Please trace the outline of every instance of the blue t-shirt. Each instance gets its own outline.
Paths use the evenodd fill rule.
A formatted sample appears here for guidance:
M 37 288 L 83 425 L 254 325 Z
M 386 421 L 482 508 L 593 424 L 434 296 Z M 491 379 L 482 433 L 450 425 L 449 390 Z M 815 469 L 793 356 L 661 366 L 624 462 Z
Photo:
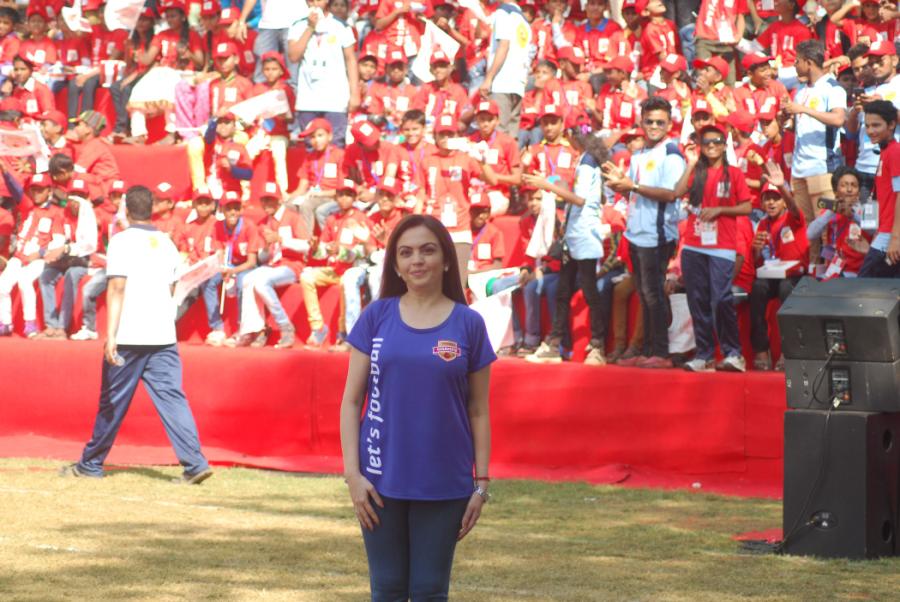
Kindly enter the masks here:
M 371 481 L 379 493 L 392 498 L 419 500 L 457 499 L 470 496 L 473 490 L 474 444 L 467 410 L 469 395 L 468 376 L 493 362 L 497 358 L 489 341 L 483 318 L 465 305 L 456 304 L 448 318 L 441 325 L 426 329 L 412 328 L 401 320 L 398 296 L 374 301 L 365 309 L 348 337 L 349 344 L 370 357 L 371 366 L 367 391 L 367 404 L 361 424 L 359 443 L 361 473 Z

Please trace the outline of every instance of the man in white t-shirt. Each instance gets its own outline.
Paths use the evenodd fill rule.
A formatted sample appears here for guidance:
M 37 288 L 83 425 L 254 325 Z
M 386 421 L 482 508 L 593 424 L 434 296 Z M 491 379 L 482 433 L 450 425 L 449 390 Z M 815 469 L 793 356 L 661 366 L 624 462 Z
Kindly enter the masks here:
M 253 49 L 255 56 L 260 57 L 268 51 L 276 51 L 286 56 L 288 47 L 288 30 L 296 22 L 306 17 L 308 13 L 307 3 L 302 0 L 259 0 L 261 4 L 261 14 L 257 28 L 258 32 Z M 244 41 L 247 36 L 247 21 L 258 0 L 245 0 L 239 17 L 233 26 L 237 31 L 235 32 L 239 40 Z M 297 82 L 298 62 L 287 60 L 289 84 L 294 87 Z M 258 83 L 265 82 L 262 72 L 262 62 L 257 60 L 253 80 Z
M 487 62 L 488 66 L 485 79 L 480 88 L 481 95 L 490 98 L 496 102 L 500 111 L 498 129 L 514 138 L 518 135 L 521 105 L 527 83 L 533 53 L 531 28 L 518 5 L 513 2 L 507 2 L 500 5 L 493 14 L 491 23 L 492 33 Z
M 333 143 L 342 149 L 345 143 L 348 114 L 359 106 L 358 89 L 358 73 L 355 49 L 356 41 L 352 29 L 326 11 L 326 0 L 309 0 L 309 15 L 293 25 L 289 31 L 288 57 L 299 63 L 295 109 L 297 113 L 297 125 L 302 132 L 313 119 L 323 116 L 331 124 L 333 132 Z
M 135 186 L 126 191 L 125 200 L 129 228 L 112 237 L 107 248 L 107 296 L 108 318 L 99 406 L 91 439 L 85 447 L 80 462 L 62 468 L 61 476 L 103 477 L 103 465 L 127 412 L 139 381 L 144 380 L 148 392 L 160 416 L 169 439 L 184 470 L 180 483 L 198 484 L 213 474 L 201 450 L 195 421 L 182 388 L 182 367 L 176 344 L 175 317 L 176 309 L 172 295 L 177 270 L 181 262 L 178 251 L 170 239 L 151 224 L 153 194 L 147 187 Z

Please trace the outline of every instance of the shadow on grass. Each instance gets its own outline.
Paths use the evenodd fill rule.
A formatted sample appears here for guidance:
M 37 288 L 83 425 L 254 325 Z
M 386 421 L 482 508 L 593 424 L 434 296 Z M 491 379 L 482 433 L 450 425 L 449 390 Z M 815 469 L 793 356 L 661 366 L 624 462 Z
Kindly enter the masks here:
M 153 468 L 140 466 L 117 466 L 113 465 L 105 467 L 105 474 L 107 478 L 125 475 L 136 475 L 167 482 L 171 482 L 174 476 Z

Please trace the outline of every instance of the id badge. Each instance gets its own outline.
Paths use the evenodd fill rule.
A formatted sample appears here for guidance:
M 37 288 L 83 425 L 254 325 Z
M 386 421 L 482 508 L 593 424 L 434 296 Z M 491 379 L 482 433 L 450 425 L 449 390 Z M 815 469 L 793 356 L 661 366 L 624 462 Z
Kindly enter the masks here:
M 478 260 L 491 260 L 491 243 L 479 243 L 477 246 L 476 255 Z
M 445 227 L 450 228 L 455 228 L 458 224 L 456 208 L 456 203 L 449 199 L 443 203 L 440 220 Z
M 839 276 L 842 271 L 844 263 L 840 257 L 834 257 L 833 261 L 830 262 L 823 276 L 823 279 L 828 279 Z
M 878 201 L 872 200 L 862 205 L 862 216 L 860 225 L 863 230 L 877 231 L 879 224 L 879 212 Z
M 339 237 L 339 241 L 341 245 L 350 246 L 354 243 L 354 234 L 352 230 L 348 228 L 342 228 Z
M 700 230 L 701 246 L 713 246 L 717 245 L 717 222 L 713 221 L 711 222 L 699 222 L 700 226 Z

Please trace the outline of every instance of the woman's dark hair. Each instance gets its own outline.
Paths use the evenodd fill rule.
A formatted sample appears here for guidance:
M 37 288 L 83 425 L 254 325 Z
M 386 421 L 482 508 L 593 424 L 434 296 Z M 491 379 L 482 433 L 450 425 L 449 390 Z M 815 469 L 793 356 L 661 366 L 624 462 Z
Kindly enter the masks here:
M 861 184 L 861 173 L 851 166 L 841 165 L 836 169 L 832 175 L 831 180 L 832 189 L 836 191 L 838 187 L 838 183 L 842 177 L 849 175 L 853 177 L 857 180 L 858 185 Z
M 699 207 L 702 205 L 708 176 L 708 170 L 710 166 L 708 158 L 701 152 L 693 175 L 693 179 L 689 193 L 689 204 L 693 207 Z M 723 152 L 722 159 L 722 167 L 725 175 L 728 179 L 729 195 L 732 186 L 731 175 L 726 152 Z M 702 137 L 705 132 L 711 130 L 722 134 L 717 128 L 708 126 L 703 128 L 698 133 L 698 144 L 702 144 Z
M 150 47 L 154 33 L 154 28 L 152 27 L 146 32 L 142 34 L 138 31 L 137 27 L 134 28 L 130 38 L 134 45 L 145 51 Z
M 145 221 L 150 219 L 152 215 L 153 199 L 153 194 L 151 190 L 144 186 L 137 185 L 131 187 L 126 191 L 125 196 L 126 209 L 129 216 L 134 220 Z
M 542 67 L 550 69 L 555 72 L 559 67 L 551 61 L 546 59 L 542 59 L 536 63 L 535 68 Z
M 416 227 L 423 226 L 432 232 L 438 240 L 448 269 L 443 273 L 442 291 L 445 296 L 458 303 L 467 304 L 464 292 L 460 280 L 460 275 L 455 246 L 447 229 L 442 223 L 430 215 L 413 214 L 405 217 L 397 224 L 390 237 L 387 244 L 385 262 L 383 270 L 380 298 L 398 297 L 406 293 L 408 289 L 406 284 L 397 273 L 397 256 L 399 239 L 406 231 Z

